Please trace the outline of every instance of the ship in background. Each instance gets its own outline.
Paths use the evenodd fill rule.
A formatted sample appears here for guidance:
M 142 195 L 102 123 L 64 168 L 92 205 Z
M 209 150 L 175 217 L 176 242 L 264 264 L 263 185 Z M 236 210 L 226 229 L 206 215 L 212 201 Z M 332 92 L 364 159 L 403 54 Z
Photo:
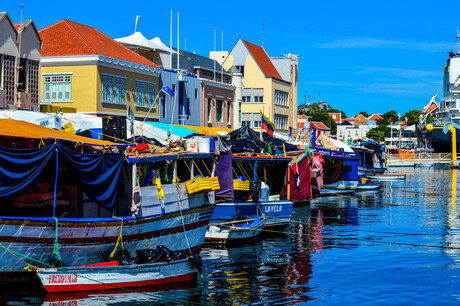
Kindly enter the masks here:
M 420 123 L 417 132 L 419 147 L 432 148 L 435 153 L 445 153 L 452 152 L 452 137 L 450 132 L 444 133 L 444 129 L 435 129 L 431 132 L 427 132 L 426 128 L 426 120 L 429 115 L 434 115 L 436 119 L 432 126 L 440 127 L 447 123 L 451 123 L 460 125 L 460 35 L 457 27 L 457 39 L 459 39 L 459 48 L 457 53 L 449 52 L 449 58 L 446 63 L 444 71 L 443 92 L 443 97 L 438 105 L 435 100 L 437 95 L 434 95 L 428 104 L 424 108 L 420 117 Z M 460 148 L 460 138 L 457 136 L 457 148 Z

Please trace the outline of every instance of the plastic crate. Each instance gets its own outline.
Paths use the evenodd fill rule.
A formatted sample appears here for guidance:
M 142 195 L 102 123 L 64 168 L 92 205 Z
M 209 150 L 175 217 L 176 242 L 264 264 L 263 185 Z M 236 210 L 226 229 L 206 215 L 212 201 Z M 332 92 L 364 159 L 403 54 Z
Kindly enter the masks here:
M 233 180 L 233 182 L 234 190 L 249 191 L 249 181 Z
M 220 190 L 220 186 L 219 182 L 218 177 L 212 177 L 210 178 L 211 184 L 211 189 L 212 187 L 211 191 L 216 191 Z
M 187 190 L 188 193 L 191 194 L 201 192 L 208 192 L 212 190 L 212 186 L 211 181 L 209 177 L 198 177 L 191 180 L 189 180 L 185 182 Z
M 249 190 L 252 191 L 260 191 L 261 189 L 261 183 L 260 181 L 254 182 L 256 181 L 251 181 L 253 182 L 250 182 L 249 186 Z

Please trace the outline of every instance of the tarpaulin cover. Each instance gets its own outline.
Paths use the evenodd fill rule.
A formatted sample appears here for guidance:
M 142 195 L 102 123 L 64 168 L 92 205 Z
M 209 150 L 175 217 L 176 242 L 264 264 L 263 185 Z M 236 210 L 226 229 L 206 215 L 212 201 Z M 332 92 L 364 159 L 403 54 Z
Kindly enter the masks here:
M 342 178 L 342 168 L 344 164 L 343 160 L 341 159 L 329 158 L 327 156 L 323 156 L 323 158 L 325 162 L 323 165 L 323 175 L 324 183 L 325 185 L 332 184 L 338 182 L 343 179 Z
M 76 178 L 81 184 L 82 188 L 93 201 L 107 208 L 113 208 L 117 198 L 120 180 L 124 158 L 124 154 L 107 153 L 103 154 L 93 154 L 89 153 L 81 154 L 66 148 L 58 144 L 58 150 L 61 158 L 64 157 L 64 161 L 70 172 L 74 174 Z
M 385 150 L 384 146 L 381 145 L 373 141 L 366 141 L 361 144 L 362 147 L 365 147 L 369 149 L 374 151 L 375 153 L 384 152 Z
M 232 143 L 232 150 L 234 153 L 245 152 L 252 152 L 259 153 L 263 151 L 269 152 L 268 146 L 270 145 L 278 147 L 279 152 L 282 153 L 282 148 L 284 143 L 287 152 L 294 151 L 298 151 L 298 148 L 294 145 L 287 143 L 280 139 L 273 137 L 269 136 L 266 132 L 262 133 L 263 141 L 260 140 L 260 133 L 256 132 L 247 126 L 244 126 L 230 133 L 229 133 Z M 271 148 L 274 150 L 276 148 Z
M 232 162 L 232 151 L 222 152 L 222 150 L 216 163 L 216 176 L 218 177 L 220 186 L 220 190 L 216 192 L 215 196 L 219 199 L 229 201 L 233 200 L 234 192 L 233 185 Z
M 113 208 L 118 194 L 118 185 L 121 177 L 124 155 L 108 153 L 102 154 L 95 154 L 89 153 L 81 154 L 73 151 L 59 144 L 54 144 L 38 149 L 22 149 L 0 148 L 0 196 L 4 196 L 12 194 L 19 191 L 35 180 L 44 168 L 56 150 L 59 155 L 59 160 L 64 163 L 80 184 L 82 188 L 93 201 L 107 208 Z
M 93 139 L 73 134 L 63 131 L 52 129 L 47 127 L 43 127 L 32 123 L 11 119 L 0 119 L 0 135 L 13 137 L 33 139 L 44 139 L 63 140 L 80 143 L 92 145 L 105 146 L 119 146 L 120 144 L 115 143 L 108 141 Z
M 40 149 L 22 149 L 6 148 L 0 147 L 0 196 L 4 196 L 13 194 L 24 188 L 34 180 L 39 175 L 50 159 L 54 151 L 55 147 L 54 144 Z
M 344 161 L 344 167 L 342 170 L 342 178 L 347 181 L 352 180 L 359 180 L 358 170 L 359 164 L 359 159 L 351 158 L 346 158 Z
M 294 175 L 294 168 L 292 167 L 288 170 L 289 179 L 288 179 L 290 187 L 290 200 L 294 201 L 298 201 L 308 199 L 310 199 L 312 195 L 311 192 L 311 180 L 310 173 L 309 158 L 304 158 L 303 160 L 297 163 L 297 170 L 298 174 L 299 186 L 297 186 L 296 175 Z

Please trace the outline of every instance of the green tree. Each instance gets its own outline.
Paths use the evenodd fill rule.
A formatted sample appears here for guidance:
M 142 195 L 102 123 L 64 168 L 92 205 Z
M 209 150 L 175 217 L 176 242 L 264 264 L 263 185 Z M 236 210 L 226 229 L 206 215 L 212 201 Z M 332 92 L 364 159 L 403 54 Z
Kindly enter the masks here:
M 399 118 L 395 110 L 391 110 L 382 115 L 382 117 L 385 121 L 387 125 L 390 125 L 399 120 Z
M 368 118 L 369 116 L 369 114 L 367 113 L 368 112 L 362 111 L 358 114 L 362 114 L 364 117 Z
M 409 125 L 418 124 L 421 112 L 420 110 L 411 110 L 403 115 L 402 118 L 404 118 L 405 121 L 407 117 L 407 119 L 406 124 Z
M 385 137 L 389 134 L 391 130 L 388 126 L 384 125 L 380 125 L 370 130 L 366 135 L 368 138 L 376 140 L 384 140 Z

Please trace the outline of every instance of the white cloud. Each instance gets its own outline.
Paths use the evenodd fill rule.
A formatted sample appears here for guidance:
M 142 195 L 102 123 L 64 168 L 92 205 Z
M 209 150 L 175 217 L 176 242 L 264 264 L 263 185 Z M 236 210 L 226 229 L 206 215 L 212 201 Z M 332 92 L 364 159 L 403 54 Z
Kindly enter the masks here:
M 356 37 L 354 38 L 347 38 L 343 39 L 335 40 L 331 42 L 321 43 L 317 44 L 317 47 L 327 49 L 340 49 L 363 48 L 384 48 L 405 49 L 412 50 L 415 52 L 425 51 L 426 52 L 437 52 L 456 49 L 456 44 L 453 42 L 441 42 L 437 41 L 433 42 L 415 41 L 405 41 L 391 40 L 379 39 L 367 37 Z

